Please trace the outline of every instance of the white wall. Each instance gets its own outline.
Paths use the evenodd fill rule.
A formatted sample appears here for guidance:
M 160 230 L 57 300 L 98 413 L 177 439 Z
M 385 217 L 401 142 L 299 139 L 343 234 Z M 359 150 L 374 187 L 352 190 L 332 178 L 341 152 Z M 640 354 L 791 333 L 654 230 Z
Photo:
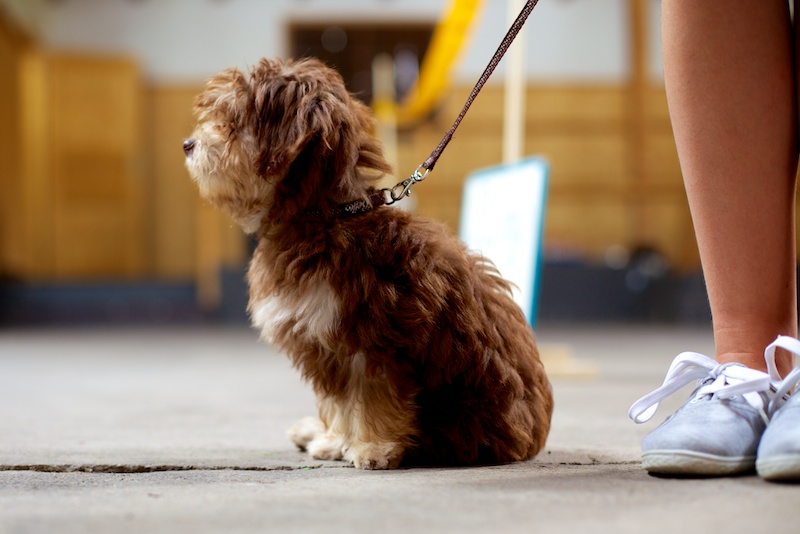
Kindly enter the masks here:
M 528 77 L 543 79 L 601 81 L 622 81 L 628 76 L 628 26 L 626 0 L 541 0 L 531 15 L 525 29 L 525 53 Z M 484 14 L 472 45 L 465 57 L 461 73 L 472 78 L 480 74 L 507 30 L 508 18 L 505 0 L 487 0 Z
M 449 0 L 62 0 L 46 3 L 39 26 L 43 40 L 54 48 L 130 54 L 140 58 L 149 77 L 158 82 L 196 82 L 227 66 L 247 67 L 263 56 L 286 56 L 285 25 L 290 20 L 436 21 Z M 529 78 L 543 80 L 602 82 L 622 82 L 628 75 L 628 27 L 627 0 L 540 0 L 526 27 L 526 68 Z M 484 10 L 469 47 L 463 54 L 457 77 L 465 82 L 477 79 L 507 29 L 506 0 L 486 0 Z M 659 2 L 650 0 L 655 12 Z M 656 66 L 652 70 L 657 77 L 661 73 Z M 658 63 L 657 49 L 653 60 Z

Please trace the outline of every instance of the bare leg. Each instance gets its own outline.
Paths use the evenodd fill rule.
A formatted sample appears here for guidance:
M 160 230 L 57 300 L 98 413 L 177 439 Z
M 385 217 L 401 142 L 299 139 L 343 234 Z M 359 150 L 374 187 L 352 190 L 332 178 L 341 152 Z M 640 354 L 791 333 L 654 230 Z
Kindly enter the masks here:
M 722 363 L 737 361 L 755 369 L 765 370 L 763 350 L 778 334 L 797 336 L 794 217 L 797 113 L 791 29 L 786 0 L 663 0 L 662 9 L 664 69 L 670 113 L 700 253 L 713 317 L 717 360 Z M 781 353 L 778 366 L 783 375 L 791 368 L 791 357 Z

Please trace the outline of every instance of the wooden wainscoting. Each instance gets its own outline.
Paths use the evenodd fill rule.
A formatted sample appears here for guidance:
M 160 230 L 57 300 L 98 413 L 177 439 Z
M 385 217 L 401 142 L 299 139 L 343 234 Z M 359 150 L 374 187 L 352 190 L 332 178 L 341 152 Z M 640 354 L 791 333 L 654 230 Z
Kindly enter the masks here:
M 646 93 L 643 128 L 634 128 L 636 116 L 631 103 L 629 88 L 617 85 L 576 86 L 577 85 L 532 85 L 527 89 L 525 154 L 544 157 L 551 165 L 550 187 L 546 211 L 545 244 L 551 255 L 566 253 L 590 260 L 601 260 L 609 247 L 617 245 L 625 247 L 652 246 L 659 250 L 676 266 L 691 270 L 699 265 L 668 116 L 663 89 L 653 88 Z M 428 180 L 414 189 L 415 203 L 419 212 L 444 221 L 457 230 L 461 188 L 467 175 L 476 169 L 497 164 L 501 161 L 503 90 L 501 86 L 489 86 L 481 93 Z M 471 87 L 457 87 L 433 122 L 399 136 L 400 174 L 408 174 L 427 157 L 458 113 Z
M 154 276 L 160 279 L 178 280 L 195 279 L 198 283 L 200 301 L 206 308 L 213 309 L 220 297 L 220 268 L 239 268 L 246 262 L 247 240 L 240 228 L 224 213 L 202 201 L 184 165 L 183 142 L 191 133 L 194 127 L 193 102 L 203 85 L 191 86 L 152 86 L 147 91 L 150 110 L 149 151 L 151 155 L 152 193 L 152 223 Z
M 140 118 L 142 114 L 139 71 L 135 62 L 120 58 L 97 58 L 45 53 L 32 45 L 17 53 L 13 78 L 18 88 L 14 102 L 19 112 L 14 126 L 17 167 L 5 177 L 9 183 L 6 235 L 13 237 L 4 247 L 4 271 L 12 276 L 53 281 L 107 278 L 140 278 L 146 275 L 144 216 L 144 174 Z
M 149 87 L 142 81 L 137 64 L 126 58 L 47 53 L 32 45 L 13 49 L 4 38 L 0 42 L 0 64 L 14 82 L 0 84 L 3 97 L 2 120 L 0 148 L 5 164 L 2 176 L 2 217 L 0 221 L 0 273 L 25 280 L 56 281 L 147 279 L 174 280 L 205 279 L 201 295 L 214 295 L 219 266 L 244 264 L 247 240 L 226 216 L 202 204 L 183 164 L 182 142 L 193 128 L 192 102 L 203 85 L 184 87 Z
M 142 146 L 142 98 L 139 68 L 135 61 L 119 58 L 89 58 L 81 56 L 56 55 L 49 57 L 49 98 L 50 142 L 47 148 L 50 156 L 50 177 L 54 201 L 53 220 L 53 238 L 54 274 L 57 279 L 141 278 L 147 275 L 145 216 L 145 157 Z
M 23 119 L 20 103 L 22 92 L 19 80 L 22 68 L 22 59 L 32 44 L 30 40 L 7 19 L 0 9 L 0 161 L 3 165 L 0 169 L 0 274 L 23 271 L 27 268 L 27 245 L 29 241 L 21 230 L 19 222 L 27 216 L 21 200 L 25 193 L 25 184 L 19 178 L 23 171 L 22 143 L 20 130 Z
M 192 183 L 184 166 L 184 156 L 181 148 L 183 140 L 189 136 L 193 125 L 192 102 L 200 87 L 150 87 L 147 92 L 150 118 L 148 144 L 151 160 L 152 183 L 151 187 L 152 203 L 151 229 L 153 236 L 153 263 L 156 276 L 165 279 L 184 279 L 193 277 L 196 269 L 197 239 L 197 191 Z

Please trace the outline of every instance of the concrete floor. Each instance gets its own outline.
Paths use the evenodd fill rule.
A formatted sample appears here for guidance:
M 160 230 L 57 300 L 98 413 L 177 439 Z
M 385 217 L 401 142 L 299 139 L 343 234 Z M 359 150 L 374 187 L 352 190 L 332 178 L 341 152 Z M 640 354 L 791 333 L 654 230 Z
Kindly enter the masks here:
M 360 472 L 341 463 L 315 461 L 296 451 L 284 432 L 297 418 L 315 413 L 312 395 L 283 356 L 257 341 L 255 333 L 247 329 L 203 328 L 132 330 L 0 330 L 0 533 L 73 532 L 374 532 L 699 532 L 800 533 L 800 485 L 766 483 L 754 475 L 720 479 L 671 479 L 651 477 L 639 467 L 639 443 L 642 436 L 685 400 L 684 392 L 667 401 L 651 422 L 638 427 L 627 419 L 630 402 L 659 385 L 671 359 L 682 350 L 713 353 L 709 330 L 680 327 L 570 327 L 541 325 L 538 338 L 545 354 L 566 346 L 577 361 L 595 369 L 595 375 L 574 376 L 552 367 L 556 406 L 548 447 L 533 461 L 509 465 L 460 469 L 407 469 L 390 472 Z

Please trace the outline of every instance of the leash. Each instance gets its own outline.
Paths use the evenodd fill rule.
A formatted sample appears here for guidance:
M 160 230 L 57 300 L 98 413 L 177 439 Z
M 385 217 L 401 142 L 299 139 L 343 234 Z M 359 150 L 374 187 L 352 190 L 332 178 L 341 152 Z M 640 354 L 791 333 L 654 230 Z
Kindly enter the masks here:
M 438 160 L 449 143 L 473 102 L 488 80 L 525 23 L 528 17 L 538 2 L 538 0 L 528 0 L 507 33 L 471 92 L 464 106 L 452 126 L 446 133 L 438 145 L 429 156 L 414 172 L 410 177 L 390 188 L 384 188 L 370 195 L 370 202 L 376 207 L 382 205 L 390 205 L 411 194 L 411 189 L 415 184 L 424 180 L 433 169 Z

